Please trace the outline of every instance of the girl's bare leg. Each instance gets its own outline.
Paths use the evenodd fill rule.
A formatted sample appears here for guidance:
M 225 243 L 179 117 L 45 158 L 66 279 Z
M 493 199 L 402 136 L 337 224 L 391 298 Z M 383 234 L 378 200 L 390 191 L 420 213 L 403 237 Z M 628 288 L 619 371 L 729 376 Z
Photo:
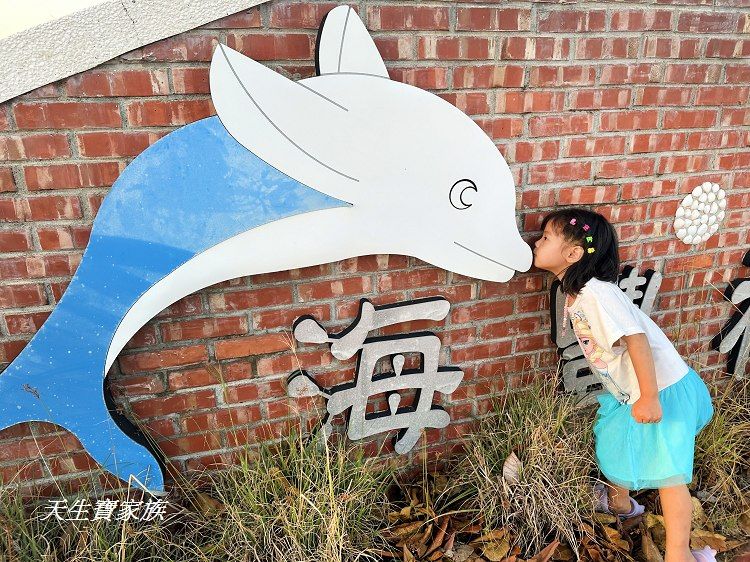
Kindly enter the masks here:
M 631 503 L 628 489 L 609 483 L 607 487 L 608 499 L 608 503 L 610 510 L 614 513 L 627 513 L 631 511 Z
M 695 560 L 691 553 L 689 544 L 693 506 L 689 491 L 686 485 L 679 485 L 659 489 L 666 533 L 666 543 L 665 562 L 694 562 Z

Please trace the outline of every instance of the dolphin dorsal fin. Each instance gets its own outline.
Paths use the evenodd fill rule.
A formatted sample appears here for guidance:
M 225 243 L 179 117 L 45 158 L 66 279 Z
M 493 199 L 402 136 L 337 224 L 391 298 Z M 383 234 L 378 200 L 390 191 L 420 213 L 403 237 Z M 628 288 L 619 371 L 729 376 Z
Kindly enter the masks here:
M 385 64 L 365 26 L 353 9 L 348 6 L 337 6 L 326 15 L 321 24 L 316 45 L 316 68 L 318 75 L 341 73 L 350 73 L 367 74 L 389 78 Z

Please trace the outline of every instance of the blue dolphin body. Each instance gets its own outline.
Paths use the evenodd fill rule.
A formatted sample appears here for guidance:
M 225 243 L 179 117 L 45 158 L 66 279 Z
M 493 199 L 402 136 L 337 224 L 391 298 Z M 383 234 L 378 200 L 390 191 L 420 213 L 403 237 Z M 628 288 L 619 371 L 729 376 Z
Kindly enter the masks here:
M 73 432 L 96 461 L 126 482 L 133 473 L 153 491 L 163 490 L 162 462 L 140 434 L 129 437 L 114 421 L 102 389 L 108 352 L 119 324 L 136 301 L 164 277 L 208 249 L 244 231 L 297 214 L 349 205 L 308 187 L 273 168 L 235 140 L 214 116 L 178 129 L 156 142 L 126 167 L 103 202 L 95 219 L 88 247 L 75 274 L 57 307 L 19 356 L 0 375 L 0 428 L 32 420 L 54 422 Z

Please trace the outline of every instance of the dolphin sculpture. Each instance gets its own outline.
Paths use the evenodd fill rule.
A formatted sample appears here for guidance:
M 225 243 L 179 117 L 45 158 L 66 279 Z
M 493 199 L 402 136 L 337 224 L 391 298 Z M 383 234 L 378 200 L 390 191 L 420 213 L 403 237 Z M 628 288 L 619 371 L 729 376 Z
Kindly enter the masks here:
M 158 312 L 183 297 L 213 284 L 241 276 L 299 268 L 363 255 L 389 253 L 413 256 L 439 267 L 479 279 L 503 282 L 531 266 L 531 251 L 516 229 L 515 190 L 511 172 L 491 139 L 465 114 L 435 94 L 389 79 L 386 67 L 363 23 L 348 5 L 331 9 L 320 26 L 316 51 L 317 76 L 295 82 L 220 44 L 215 50 L 210 69 L 211 96 L 218 114 L 175 130 L 144 151 L 123 171 L 100 206 L 84 256 L 61 301 L 18 357 L 0 375 L 0 428 L 35 420 L 57 423 L 75 434 L 97 463 L 125 481 L 134 475 L 154 492 L 164 491 L 164 463 L 159 452 L 128 418 L 115 410 L 103 382 L 109 369 L 130 338 Z

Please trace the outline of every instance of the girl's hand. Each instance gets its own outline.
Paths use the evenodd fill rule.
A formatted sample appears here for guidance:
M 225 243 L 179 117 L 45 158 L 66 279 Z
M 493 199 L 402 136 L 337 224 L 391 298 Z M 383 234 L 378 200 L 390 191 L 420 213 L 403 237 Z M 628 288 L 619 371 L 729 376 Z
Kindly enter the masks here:
M 660 421 L 662 417 L 662 409 L 658 397 L 653 397 L 651 398 L 642 396 L 632 405 L 631 414 L 637 423 L 655 423 Z

